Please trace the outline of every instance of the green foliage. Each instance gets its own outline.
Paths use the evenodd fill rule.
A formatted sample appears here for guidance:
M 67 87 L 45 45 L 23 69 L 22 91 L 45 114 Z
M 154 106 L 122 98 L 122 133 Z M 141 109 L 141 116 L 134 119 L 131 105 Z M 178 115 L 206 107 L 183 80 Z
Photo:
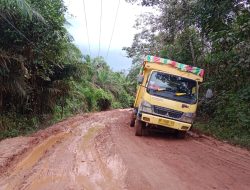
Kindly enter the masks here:
M 163 51 L 160 52 L 160 56 L 168 58 L 174 60 L 179 60 L 179 62 L 184 63 L 190 65 L 197 65 L 197 64 L 199 57 L 202 53 L 202 44 L 198 31 L 197 31 L 193 28 L 189 27 L 184 30 L 179 34 L 176 36 L 176 40 L 172 43 L 171 44 L 167 44 Z
M 77 71 L 81 72 L 69 80 L 70 91 L 69 94 L 65 99 L 66 103 L 62 106 L 56 106 L 54 113 L 54 121 L 58 121 L 60 119 L 71 115 L 75 113 L 88 112 L 94 111 L 105 110 L 112 108 L 125 108 L 131 106 L 133 98 L 130 92 L 130 84 L 123 73 L 114 72 L 110 69 L 105 61 L 101 58 L 96 58 L 92 60 L 89 56 L 84 56 L 84 62 L 77 65 Z
M 111 94 L 106 92 L 102 89 L 98 89 L 95 91 L 95 95 L 94 95 L 95 97 L 98 109 L 102 111 L 109 109 L 111 105 L 112 99 Z
M 40 20 L 34 20 L 28 19 L 20 12 L 12 10 L 11 15 L 7 19 L 1 19 L 0 30 L 0 46 L 4 48 L 0 53 L 0 59 L 1 63 L 0 68 L 1 73 L 0 82 L 1 80 L 0 96 L 1 100 L 0 109 L 7 113 L 10 112 L 39 115 L 52 113 L 58 97 L 63 98 L 68 94 L 69 88 L 67 84 L 62 80 L 68 77 L 67 62 L 70 59 L 66 59 L 67 55 L 75 50 L 70 42 L 67 31 L 64 27 L 65 20 L 64 16 L 65 8 L 60 0 L 54 1 L 28 1 L 18 1 L 23 3 L 8 7 L 14 9 L 17 7 L 23 9 L 34 8 L 39 11 L 47 23 Z M 9 16 L 9 9 L 4 9 L 7 3 L 3 2 L 0 6 L 3 11 L 3 15 Z M 72 64 L 78 60 L 71 59 Z M 9 1 L 10 5 L 17 1 Z
M 38 129 L 39 121 L 37 117 L 35 117 L 31 119 L 22 115 L 8 114 L 0 117 L 1 126 L 0 131 L 1 131 L 0 135 L 0 139 L 11 137 L 14 137 L 20 134 L 28 134 Z
M 34 17 L 40 20 L 41 21 L 45 21 L 41 14 L 40 14 L 32 7 L 31 6 L 29 1 L 25 0 L 0 0 L 0 7 L 1 17 L 3 18 L 7 17 L 7 18 L 12 16 L 16 14 L 17 13 L 21 16 L 23 16 L 30 19 L 30 20 Z M 13 9 L 15 9 L 15 12 L 13 12 Z
M 131 94 L 131 85 L 124 74 L 120 72 L 113 72 L 102 58 L 91 59 L 90 56 L 83 56 L 79 49 L 72 42 L 72 38 L 64 27 L 66 20 L 64 15 L 66 10 L 62 0 L 46 0 L 42 1 L 38 0 L 0 0 L 0 89 L 0 139 L 7 137 L 11 137 L 21 134 L 26 134 L 38 128 L 39 124 L 48 125 L 58 121 L 73 114 L 78 113 L 111 109 L 113 105 L 115 108 L 126 107 L 130 106 L 132 97 Z
M 250 117 L 249 119 L 250 111 L 249 106 L 250 101 L 249 94 L 250 86 L 240 90 L 236 93 L 228 92 L 222 96 L 219 96 L 217 101 L 215 104 L 216 108 L 217 108 L 215 112 L 214 113 L 214 122 L 215 120 L 217 124 L 218 122 L 218 126 L 231 126 L 237 128 L 241 128 L 246 130 L 246 132 L 250 132 Z

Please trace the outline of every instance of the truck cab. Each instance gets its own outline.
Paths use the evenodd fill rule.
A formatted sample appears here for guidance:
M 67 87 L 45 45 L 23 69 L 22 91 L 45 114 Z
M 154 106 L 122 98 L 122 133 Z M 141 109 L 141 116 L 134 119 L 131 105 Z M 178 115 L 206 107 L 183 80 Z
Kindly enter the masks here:
M 132 114 L 130 127 L 135 127 L 135 136 L 142 136 L 145 130 L 150 127 L 167 128 L 173 129 L 179 138 L 184 138 L 187 131 L 191 128 L 196 115 L 198 100 L 198 95 L 199 83 L 203 81 L 204 70 L 199 68 L 183 64 L 167 59 L 151 56 L 146 56 L 146 57 L 141 69 L 139 76 L 137 93 L 134 104 L 134 110 Z

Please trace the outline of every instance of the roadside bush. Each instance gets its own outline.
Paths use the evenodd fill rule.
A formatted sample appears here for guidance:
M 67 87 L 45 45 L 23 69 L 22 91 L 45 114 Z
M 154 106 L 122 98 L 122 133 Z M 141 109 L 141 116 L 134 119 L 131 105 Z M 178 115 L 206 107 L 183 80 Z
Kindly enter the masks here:
M 216 104 L 216 110 L 214 114 L 215 116 L 215 121 L 219 124 L 217 125 L 226 126 L 232 126 L 238 128 L 249 128 L 250 130 L 250 110 L 249 108 L 250 104 L 249 100 L 245 99 L 248 97 L 243 95 L 246 89 L 245 89 L 235 93 L 229 92 L 223 96 L 220 96 Z
M 106 110 L 110 108 L 112 103 L 112 98 L 111 94 L 107 92 L 102 89 L 97 89 L 95 92 L 95 97 L 98 109 L 102 111 Z
M 116 102 L 112 101 L 112 108 L 117 109 L 122 107 L 121 103 L 116 101 L 114 101 Z
M 38 119 L 39 118 L 34 117 L 30 118 L 25 117 L 21 115 L 20 116 L 16 115 L 2 115 L 0 118 L 0 123 L 1 121 L 0 128 L 0 140 L 1 140 L 5 138 L 13 137 L 17 136 L 21 134 L 28 134 L 34 131 L 38 128 L 38 126 L 40 123 Z
M 120 92 L 118 96 L 118 100 L 120 103 L 122 108 L 126 108 L 131 106 L 132 98 L 125 90 L 124 90 Z
M 198 122 L 193 126 L 199 129 L 220 139 L 226 140 L 234 144 L 238 144 L 245 147 L 250 148 L 250 108 L 249 110 L 250 102 L 250 87 L 246 87 L 241 89 L 237 92 L 229 92 L 222 94 L 219 96 L 214 98 L 214 100 L 210 101 L 210 104 L 206 103 L 201 106 L 203 114 L 203 123 Z M 215 111 L 212 113 L 210 113 L 210 118 L 204 120 L 204 107 L 208 105 L 209 110 L 213 109 Z

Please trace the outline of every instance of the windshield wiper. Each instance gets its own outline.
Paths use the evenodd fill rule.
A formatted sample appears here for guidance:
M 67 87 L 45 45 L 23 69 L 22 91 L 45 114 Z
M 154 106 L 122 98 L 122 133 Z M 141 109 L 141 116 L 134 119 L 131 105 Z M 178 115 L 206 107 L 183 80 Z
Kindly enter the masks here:
M 188 94 L 186 93 L 181 93 L 177 92 L 176 91 L 175 96 L 183 96 Z
M 173 91 L 171 88 L 159 88 L 157 89 L 150 89 L 152 90 L 161 92 L 166 91 L 174 92 Z
M 160 88 L 158 89 L 154 89 L 157 91 L 168 91 L 167 88 Z

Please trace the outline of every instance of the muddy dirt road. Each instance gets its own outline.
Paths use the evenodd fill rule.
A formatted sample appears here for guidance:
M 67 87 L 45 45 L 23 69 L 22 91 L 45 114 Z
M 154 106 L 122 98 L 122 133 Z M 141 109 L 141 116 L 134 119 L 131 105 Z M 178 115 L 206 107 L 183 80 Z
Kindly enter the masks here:
M 179 189 L 183 190 L 188 189 L 192 190 L 209 189 L 228 189 L 237 190 L 250 189 L 250 152 L 218 141 L 206 136 L 198 137 L 189 136 L 184 140 L 179 140 L 169 134 L 164 135 L 155 133 L 145 137 L 138 137 L 134 136 L 134 129 L 129 127 L 130 110 L 114 110 L 105 112 L 76 116 L 35 134 L 29 137 L 21 137 L 5 140 L 0 142 L 0 190 L 11 189 L 15 190 L 24 189 L 38 190 L 55 189 L 67 189 L 78 190 L 88 189 L 92 190 L 105 189 L 109 190 L 114 189 L 129 189 L 133 190 L 146 189 L 166 189 L 171 190 Z

